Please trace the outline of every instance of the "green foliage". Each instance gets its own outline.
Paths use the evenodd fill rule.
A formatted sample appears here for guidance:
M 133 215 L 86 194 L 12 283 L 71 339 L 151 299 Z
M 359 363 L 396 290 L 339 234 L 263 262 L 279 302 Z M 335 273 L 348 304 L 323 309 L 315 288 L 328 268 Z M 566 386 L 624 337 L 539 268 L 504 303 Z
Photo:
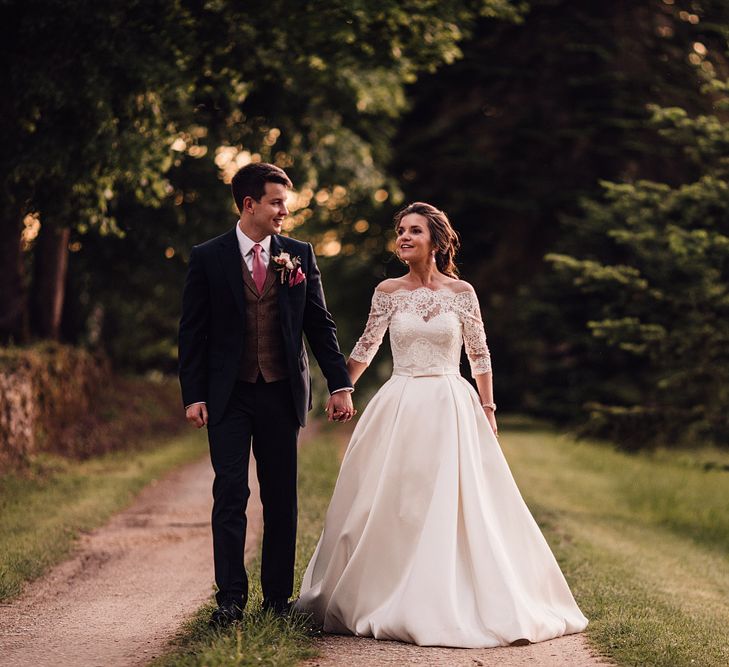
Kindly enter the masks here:
M 589 402 L 590 388 L 586 392 L 593 430 L 610 435 L 627 446 L 689 442 L 727 442 L 729 423 L 725 407 L 729 398 L 729 217 L 729 162 L 725 159 L 729 127 L 715 116 L 691 117 L 682 110 L 653 107 L 653 121 L 664 137 L 681 148 L 699 176 L 693 181 L 671 185 L 646 181 L 619 184 L 603 182 L 604 198 L 585 203 L 584 217 L 570 222 L 573 254 L 549 254 L 547 259 L 563 279 L 559 286 L 595 297 L 583 312 L 590 335 L 584 342 L 598 351 L 609 347 L 626 354 L 613 374 L 626 371 L 639 359 L 642 375 L 622 378 L 631 389 L 632 400 L 626 400 L 625 392 L 608 392 L 602 401 Z
M 0 106 L 6 124 L 0 146 L 0 180 L 6 224 L 29 211 L 40 211 L 45 225 L 75 226 L 82 231 L 95 226 L 108 233 L 115 228 L 107 207 L 121 184 L 126 185 L 140 201 L 155 202 L 164 197 L 164 174 L 171 163 L 171 107 L 187 105 L 185 73 L 190 45 L 189 18 L 177 0 L 134 1 L 108 6 L 84 0 L 72 2 L 31 2 L 3 2 L 3 23 L 14 28 L 4 33 L 4 52 L 12 56 L 5 74 L 8 86 Z
M 113 203 L 122 189 L 137 201 L 156 206 L 168 195 L 166 173 L 172 163 L 171 146 L 179 129 L 189 124 L 192 108 L 194 36 L 190 14 L 178 0 L 134 0 L 109 6 L 84 0 L 41 2 L 12 1 L 0 3 L 0 23 L 9 28 L 3 32 L 3 94 L 0 110 L 4 123 L 0 144 L 0 217 L 4 230 L 0 242 L 0 256 L 7 259 L 0 265 L 1 284 L 13 287 L 0 289 L 0 339 L 26 342 L 30 330 L 37 337 L 58 337 L 59 307 L 64 301 L 66 236 L 56 231 L 73 229 L 78 236 L 91 232 L 104 236 L 122 233 L 113 212 Z M 40 237 L 37 230 L 24 240 L 25 257 L 18 258 L 24 216 L 31 213 L 40 219 Z M 33 298 L 33 317 L 29 319 L 27 294 Z
M 484 20 L 478 23 L 471 38 L 462 43 L 463 59 L 422 78 L 407 91 L 413 103 L 400 126 L 392 169 L 408 200 L 429 200 L 447 211 L 464 240 L 459 260 L 463 277 L 474 284 L 481 301 L 494 360 L 496 400 L 505 408 L 512 406 L 563 420 L 576 418 L 587 392 L 598 401 L 622 384 L 613 370 L 616 366 L 630 373 L 642 373 L 642 365 L 634 359 L 627 363 L 619 350 L 604 352 L 574 332 L 584 329 L 600 293 L 573 289 L 551 292 L 544 255 L 549 252 L 571 255 L 580 260 L 601 260 L 604 256 L 573 252 L 576 226 L 563 226 L 562 220 L 580 215 L 580 201 L 600 196 L 600 180 L 635 182 L 640 179 L 673 184 L 695 179 L 698 168 L 650 122 L 649 104 L 683 108 L 690 117 L 711 113 L 721 88 L 705 91 L 705 71 L 725 72 L 729 7 L 718 0 L 700 3 L 655 1 L 631 3 L 533 0 L 520 24 Z M 708 120 L 703 133 L 719 130 Z M 622 272 L 613 279 L 630 279 Z
M 53 42 L 48 31 L 56 13 L 63 12 L 64 46 L 72 63 L 81 49 L 73 81 L 80 94 L 55 77 L 56 101 L 71 98 L 69 113 L 97 104 L 101 110 L 82 128 L 52 125 L 57 109 L 44 97 L 37 104 L 40 122 L 49 124 L 47 134 L 19 130 L 24 143 L 4 150 L 8 166 L 18 162 L 24 171 L 11 177 L 46 225 L 68 210 L 62 224 L 73 225 L 67 302 L 63 328 L 65 338 L 92 345 L 106 343 L 115 361 L 135 368 L 174 367 L 179 295 L 190 247 L 233 226 L 236 214 L 225 183 L 237 167 L 251 160 L 268 160 L 288 169 L 298 192 L 288 231 L 315 244 L 320 255 L 367 259 L 383 252 L 387 239 L 372 219 L 399 195 L 398 185 L 385 174 L 397 119 L 405 107 L 405 84 L 460 56 L 458 45 L 481 15 L 516 21 L 524 8 L 504 0 L 471 0 L 436 3 L 424 0 L 388 1 L 366 6 L 351 0 L 307 3 L 273 2 L 161 2 L 146 9 L 132 2 L 109 15 L 95 6 L 77 23 L 75 13 L 87 10 L 84 2 L 47 8 L 48 21 L 37 26 L 28 19 L 12 49 L 20 49 L 21 41 Z M 39 198 L 50 168 L 63 175 L 62 185 L 103 199 L 79 203 L 60 190 L 53 193 L 53 204 Z M 49 53 L 26 53 L 29 90 L 43 89 L 48 72 L 40 66 Z M 30 142 L 38 144 L 32 169 L 26 162 Z M 126 96 L 120 112 L 104 95 Z M 113 76 L 98 87 L 86 84 L 103 78 L 108 66 Z M 87 53 L 79 46 L 94 38 L 94 50 Z M 355 223 L 369 219 L 367 234 Z M 54 150 L 42 158 L 46 144 Z M 123 128 L 115 134 L 104 128 Z M 20 83 L 25 77 L 12 70 Z M 73 160 L 73 170 L 62 161 Z
M 250 580 L 254 588 L 251 604 L 256 606 L 245 613 L 241 622 L 230 628 L 222 631 L 209 628 L 208 621 L 215 606 L 212 602 L 201 608 L 193 619 L 185 625 L 176 641 L 174 651 L 152 661 L 148 667 L 297 667 L 303 659 L 313 657 L 316 652 L 312 648 L 306 617 L 282 619 L 260 610 L 261 597 L 256 594 L 257 581 L 254 574 Z M 256 568 L 258 562 L 251 565 Z

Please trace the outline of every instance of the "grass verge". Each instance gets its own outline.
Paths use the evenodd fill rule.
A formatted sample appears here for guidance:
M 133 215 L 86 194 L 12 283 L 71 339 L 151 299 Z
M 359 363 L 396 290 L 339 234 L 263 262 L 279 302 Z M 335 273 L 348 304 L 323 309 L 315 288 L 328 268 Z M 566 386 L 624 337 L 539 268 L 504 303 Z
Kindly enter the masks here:
M 174 642 L 170 652 L 154 660 L 149 667 L 234 667 L 265 666 L 285 667 L 295 665 L 302 660 L 316 654 L 306 623 L 300 618 L 279 619 L 259 611 L 262 600 L 259 577 L 260 562 L 256 560 L 248 568 L 250 583 L 249 599 L 243 621 L 235 627 L 220 631 L 209 629 L 207 622 L 213 607 L 212 603 L 202 608 L 184 628 Z M 341 435 L 324 426 L 324 434 L 308 441 L 299 453 L 299 485 L 300 503 L 295 580 L 295 590 L 298 591 L 305 568 L 317 542 L 339 468 L 339 451 L 341 447 Z
M 616 451 L 601 443 L 581 442 L 543 430 L 511 431 L 505 423 L 502 443 L 520 489 L 556 554 L 583 610 L 591 621 L 587 635 L 599 651 L 623 665 L 675 667 L 728 665 L 729 661 L 729 478 L 726 452 L 706 449 L 694 452 L 661 451 L 634 455 Z
M 6 600 L 20 593 L 24 583 L 38 577 L 67 556 L 80 533 L 102 525 L 114 513 L 127 505 L 141 488 L 174 467 L 202 456 L 205 449 L 204 435 L 197 431 L 140 451 L 120 452 L 82 461 L 72 460 L 52 455 L 39 455 L 22 474 L 11 473 L 0 476 L 0 600 Z

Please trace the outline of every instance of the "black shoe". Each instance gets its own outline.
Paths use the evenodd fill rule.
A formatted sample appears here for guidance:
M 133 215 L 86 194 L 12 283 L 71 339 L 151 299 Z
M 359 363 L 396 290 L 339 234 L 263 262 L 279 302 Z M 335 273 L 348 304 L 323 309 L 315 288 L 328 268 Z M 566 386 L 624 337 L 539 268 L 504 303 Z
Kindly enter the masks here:
M 285 599 L 272 599 L 264 598 L 262 605 L 262 611 L 264 612 L 271 611 L 275 616 L 284 617 L 289 615 L 291 611 L 293 603 Z
M 520 638 L 516 640 L 515 640 L 510 643 L 510 646 L 514 647 L 518 647 L 527 646 L 531 644 L 530 640 L 529 640 L 525 638 Z
M 209 625 L 218 628 L 225 628 L 242 619 L 243 615 L 243 611 L 239 604 L 231 602 L 229 603 L 221 604 L 218 608 L 213 611 L 209 620 Z

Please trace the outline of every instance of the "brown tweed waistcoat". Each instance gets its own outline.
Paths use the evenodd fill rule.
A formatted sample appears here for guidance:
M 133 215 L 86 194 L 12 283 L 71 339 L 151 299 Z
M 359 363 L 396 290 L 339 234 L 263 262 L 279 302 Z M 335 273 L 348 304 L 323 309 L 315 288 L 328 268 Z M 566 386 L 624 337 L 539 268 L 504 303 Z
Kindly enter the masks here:
M 288 375 L 281 329 L 277 288 L 276 281 L 280 279 L 278 274 L 269 262 L 262 294 L 259 293 L 250 271 L 241 256 L 243 280 L 245 287 L 244 291 L 246 304 L 245 325 L 245 343 L 238 375 L 239 381 L 256 382 L 260 374 L 265 382 L 272 382 L 285 379 Z

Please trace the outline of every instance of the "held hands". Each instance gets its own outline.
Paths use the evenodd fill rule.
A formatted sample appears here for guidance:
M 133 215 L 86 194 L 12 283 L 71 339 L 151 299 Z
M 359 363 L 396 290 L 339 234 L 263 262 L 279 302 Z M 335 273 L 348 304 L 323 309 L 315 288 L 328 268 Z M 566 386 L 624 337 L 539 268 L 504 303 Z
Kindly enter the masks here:
M 334 421 L 342 423 L 350 421 L 357 412 L 353 405 L 350 392 L 346 391 L 339 391 L 330 396 L 325 409 L 328 415 L 328 421 Z
M 200 429 L 208 423 L 208 413 L 205 403 L 197 403 L 187 407 L 185 415 L 187 420 L 193 425 Z

